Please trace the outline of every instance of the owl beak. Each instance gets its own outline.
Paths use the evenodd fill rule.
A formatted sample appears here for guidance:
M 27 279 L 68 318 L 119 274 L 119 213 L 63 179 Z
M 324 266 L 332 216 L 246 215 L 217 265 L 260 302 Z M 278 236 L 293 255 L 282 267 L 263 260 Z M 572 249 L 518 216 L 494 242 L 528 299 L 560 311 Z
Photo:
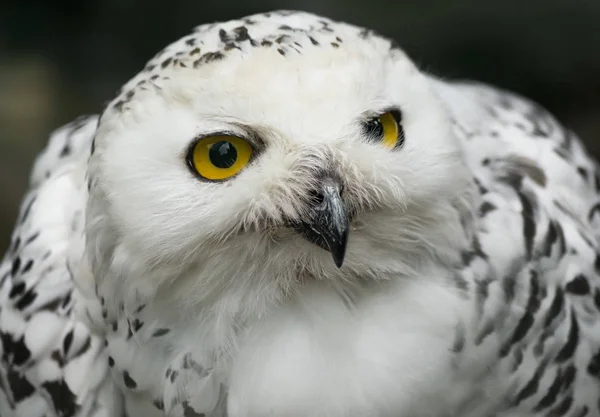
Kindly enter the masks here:
M 294 230 L 306 239 L 311 242 L 330 252 L 337 267 L 340 268 L 343 264 L 345 256 L 349 231 L 349 218 L 346 206 L 341 196 L 341 192 L 342 188 L 338 182 L 330 178 L 325 178 L 321 183 L 320 188 L 315 194 L 315 200 L 306 218 L 293 225 Z

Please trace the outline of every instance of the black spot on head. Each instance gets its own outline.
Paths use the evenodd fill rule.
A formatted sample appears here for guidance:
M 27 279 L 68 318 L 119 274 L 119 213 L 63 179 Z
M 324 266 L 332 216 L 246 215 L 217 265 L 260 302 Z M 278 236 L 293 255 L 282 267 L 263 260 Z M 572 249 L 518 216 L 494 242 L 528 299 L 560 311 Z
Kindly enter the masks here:
M 311 36 L 309 36 L 309 39 L 314 46 L 319 45 L 319 43 L 316 39 Z
M 196 42 L 196 39 L 194 38 L 190 38 L 185 41 L 186 45 L 190 46 L 194 46 Z
M 263 46 L 268 47 L 272 45 L 272 42 L 268 40 L 264 39 L 266 40 L 261 41 L 261 44 L 259 45 Z
M 232 40 L 231 38 L 224 29 L 220 29 L 219 32 L 219 37 L 221 41 L 221 42 L 226 43 L 231 41 Z
M 389 49 L 392 51 L 397 50 L 401 50 L 401 48 L 399 44 L 394 40 L 390 40 L 390 45 Z
M 233 31 L 235 35 L 234 41 L 238 42 L 248 41 L 252 38 L 249 36 L 248 29 L 244 26 L 239 26 L 241 27 L 234 28 Z
M 361 39 L 366 39 L 371 36 L 372 31 L 366 28 L 362 28 L 364 29 L 360 30 L 359 34 L 358 34 Z
M 126 103 L 122 100 L 119 100 L 113 104 L 113 108 L 117 111 L 122 112 L 123 110 L 123 105 Z
M 280 35 L 275 39 L 275 43 L 280 44 L 281 44 L 289 38 L 289 36 L 287 35 Z
M 225 56 L 224 54 L 219 51 L 215 51 L 217 52 L 209 52 L 204 54 L 200 59 L 205 63 L 209 63 L 215 61 L 221 60 L 226 57 Z
M 335 48 L 339 48 L 339 44 L 335 42 L 331 42 L 331 46 Z
M 161 68 L 165 68 L 171 63 L 172 59 L 173 58 L 168 58 L 164 60 L 161 64 Z
M 224 46 L 224 50 L 227 51 L 231 51 L 229 50 L 236 49 L 241 50 L 241 48 L 234 43 L 233 42 L 229 42 Z
M 113 356 L 108 356 L 108 363 L 109 367 L 113 367 L 115 363 L 113 358 L 111 357 Z
M 280 55 L 284 56 L 286 55 L 285 51 L 281 48 L 278 48 L 277 50 Z

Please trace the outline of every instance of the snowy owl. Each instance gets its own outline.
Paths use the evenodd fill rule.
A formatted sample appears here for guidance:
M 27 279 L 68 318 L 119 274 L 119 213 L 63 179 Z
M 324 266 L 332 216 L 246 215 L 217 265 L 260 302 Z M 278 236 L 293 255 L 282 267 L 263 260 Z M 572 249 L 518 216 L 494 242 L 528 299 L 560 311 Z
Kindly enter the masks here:
M 483 417 L 600 416 L 600 169 L 574 134 L 533 101 L 478 83 L 445 80 L 421 71 L 398 45 L 373 31 L 304 12 L 278 11 L 202 26 L 158 53 L 110 102 L 100 116 L 84 116 L 54 132 L 35 163 L 10 246 L 0 267 L 0 416 L 17 417 L 191 417 Z

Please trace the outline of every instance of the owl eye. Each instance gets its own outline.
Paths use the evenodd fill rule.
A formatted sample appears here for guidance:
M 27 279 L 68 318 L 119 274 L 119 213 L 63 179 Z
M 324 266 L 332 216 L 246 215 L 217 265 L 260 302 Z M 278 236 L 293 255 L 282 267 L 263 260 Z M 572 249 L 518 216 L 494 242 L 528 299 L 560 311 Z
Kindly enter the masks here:
M 188 156 L 188 163 L 191 169 L 201 177 L 210 181 L 221 181 L 232 177 L 239 173 L 250 161 L 253 151 L 252 147 L 246 140 L 234 136 L 221 135 L 205 137 L 199 140 L 193 145 Z
M 375 118 L 370 119 L 364 123 L 365 134 L 369 137 L 370 140 L 378 142 L 388 149 L 393 149 L 402 146 L 404 139 L 404 132 L 401 123 L 402 118 L 401 113 L 397 110 L 391 110 Z

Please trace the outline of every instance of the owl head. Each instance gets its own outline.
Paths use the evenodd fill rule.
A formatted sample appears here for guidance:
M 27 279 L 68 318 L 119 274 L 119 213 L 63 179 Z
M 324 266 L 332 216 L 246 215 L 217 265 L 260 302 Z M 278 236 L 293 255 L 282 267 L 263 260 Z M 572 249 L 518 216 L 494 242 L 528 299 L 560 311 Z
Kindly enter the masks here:
M 100 287 L 112 288 L 115 294 L 156 294 L 158 289 L 169 285 L 169 293 L 198 302 L 228 297 L 283 297 L 307 279 L 329 280 L 337 284 L 379 279 L 412 271 L 429 258 L 450 259 L 454 256 L 464 214 L 468 178 L 448 115 L 431 82 L 393 42 L 369 30 L 302 12 L 280 11 L 202 26 L 157 54 L 138 75 L 129 81 L 103 112 L 90 158 L 86 250 Z

